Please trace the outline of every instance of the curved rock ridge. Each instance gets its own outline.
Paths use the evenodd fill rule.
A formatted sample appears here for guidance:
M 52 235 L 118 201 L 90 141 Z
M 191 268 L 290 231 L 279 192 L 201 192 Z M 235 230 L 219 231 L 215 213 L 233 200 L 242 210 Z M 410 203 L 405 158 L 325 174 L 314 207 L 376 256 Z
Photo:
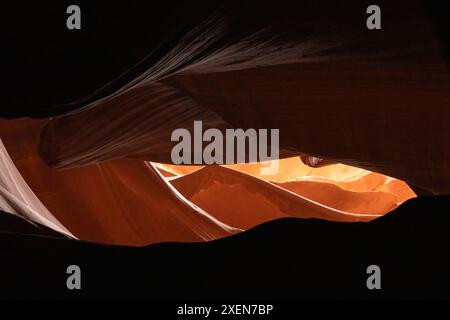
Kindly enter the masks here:
M 288 216 L 306 218 L 319 218 L 328 220 L 349 222 L 368 221 L 380 216 L 380 213 L 359 213 L 345 212 L 307 198 L 300 194 L 296 194 L 278 186 L 238 171 L 220 166 L 207 166 L 202 169 L 175 179 L 171 179 L 170 183 L 190 200 L 206 210 L 212 212 L 221 220 L 241 228 L 248 228 L 269 220 Z M 396 205 L 393 200 L 391 205 L 384 209 L 383 214 Z M 320 183 L 317 188 L 321 188 Z M 327 196 L 332 196 L 328 192 Z M 392 200 L 396 199 L 392 196 Z
M 268 164 L 257 163 L 259 164 L 231 165 L 229 167 L 244 172 L 263 180 L 272 182 L 279 185 L 290 186 L 302 185 L 306 186 L 308 182 L 318 182 L 335 185 L 341 189 L 354 192 L 386 192 L 391 194 L 395 197 L 397 205 L 405 201 L 416 196 L 413 190 L 404 182 L 400 180 L 377 173 L 354 167 L 341 164 L 328 164 L 324 166 L 311 167 L 304 164 L 302 158 L 295 157 L 278 160 L 278 166 L 279 170 L 276 174 L 270 175 L 264 175 L 260 174 L 261 166 Z M 321 193 L 326 195 L 326 192 Z
M 42 158 L 51 166 L 58 169 L 82 166 L 96 163 L 107 160 L 130 158 L 167 162 L 171 161 L 171 149 L 177 142 L 171 142 L 171 133 L 178 128 L 187 128 L 193 133 L 194 120 L 202 120 L 204 127 L 224 128 L 226 124 L 214 114 L 196 104 L 193 100 L 174 89 L 157 83 L 152 83 L 134 88 L 101 104 L 67 116 L 52 119 L 44 128 L 39 146 L 39 152 Z
M 307 165 L 298 157 L 277 160 L 278 164 L 278 171 L 274 174 L 261 174 L 261 168 L 270 164 L 266 162 L 261 163 L 226 165 L 223 167 L 234 169 L 241 172 L 246 173 L 259 179 L 280 185 L 288 186 L 305 185 L 309 182 L 318 182 L 335 185 L 341 189 L 354 192 L 386 192 L 391 194 L 395 197 L 397 205 L 417 195 L 414 192 L 405 182 L 377 173 L 372 172 L 362 169 L 341 164 L 327 164 L 327 166 L 311 167 Z M 155 163 L 154 165 L 164 174 L 169 181 L 177 177 L 200 170 L 204 166 L 194 166 L 174 165 Z
M 392 210 L 405 201 L 416 196 L 414 192 L 403 182 L 377 174 L 368 172 L 355 180 L 342 183 L 347 189 L 341 187 L 338 182 L 317 176 L 298 177 L 287 182 L 276 182 L 264 181 L 256 175 L 250 176 L 243 168 L 257 165 L 234 165 L 235 170 L 225 166 L 207 166 L 184 175 L 176 175 L 166 178 L 174 186 L 191 201 L 222 220 L 244 229 L 272 219 L 288 216 L 307 218 L 319 218 L 336 221 L 369 221 Z M 295 159 L 285 159 L 280 162 L 290 162 Z M 362 170 L 354 168 L 355 172 Z M 361 189 L 356 190 L 359 185 Z
M 46 124 L 46 120 L 16 120 L 2 122 L 0 133 L 7 149 L 12 156 L 15 164 L 32 190 L 53 215 L 79 239 L 104 243 L 138 245 L 167 241 L 181 241 L 188 242 L 212 240 L 242 231 L 221 222 L 188 201 L 170 185 L 163 178 L 153 165 L 141 160 L 117 160 L 61 171 L 49 168 L 39 156 L 36 150 L 37 144 L 42 127 Z

